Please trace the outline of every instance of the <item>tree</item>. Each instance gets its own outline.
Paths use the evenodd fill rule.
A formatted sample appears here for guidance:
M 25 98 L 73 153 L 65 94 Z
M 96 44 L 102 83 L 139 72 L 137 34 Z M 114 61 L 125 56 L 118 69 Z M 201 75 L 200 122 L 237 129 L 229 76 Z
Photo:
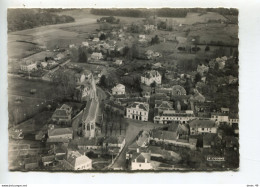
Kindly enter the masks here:
M 99 85 L 102 87 L 106 88 L 107 86 L 106 80 L 106 76 L 104 75 L 102 75 L 100 79 Z
M 56 93 L 58 97 L 63 96 L 61 97 L 67 96 L 71 96 L 72 98 L 74 94 L 75 82 L 74 75 L 72 73 L 60 71 L 56 72 L 55 76 L 53 76 L 52 81 L 57 87 Z
M 106 35 L 103 33 L 102 33 L 99 38 L 101 40 L 105 40 L 106 39 Z
M 194 83 L 195 81 L 195 84 L 201 80 L 201 76 L 198 72 L 195 76 Z
M 210 47 L 207 45 L 206 44 L 205 51 L 205 52 L 210 51 Z
M 150 85 L 151 89 L 151 93 L 155 93 L 156 82 L 154 80 Z
M 160 41 L 158 35 L 157 35 L 151 39 L 151 45 L 157 44 L 161 42 Z

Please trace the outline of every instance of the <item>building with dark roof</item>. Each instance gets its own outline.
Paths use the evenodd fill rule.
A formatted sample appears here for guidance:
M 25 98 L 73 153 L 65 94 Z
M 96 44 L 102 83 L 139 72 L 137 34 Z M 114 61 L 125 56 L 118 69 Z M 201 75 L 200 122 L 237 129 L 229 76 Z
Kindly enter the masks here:
M 56 109 L 54 113 L 53 114 L 51 119 L 56 122 L 60 123 L 62 122 L 69 123 L 71 122 L 72 108 L 72 107 L 65 104 L 63 104 L 60 108 Z
M 195 149 L 196 148 L 197 140 L 193 138 L 189 138 L 187 135 L 187 138 L 184 139 L 180 138 L 180 135 L 177 130 L 175 131 L 156 130 L 155 131 L 154 129 L 151 133 L 151 138 L 150 138 L 152 141 L 166 143 L 166 144 L 170 144 L 181 147 L 186 147 L 191 149 Z
M 48 137 L 47 142 L 69 142 L 73 137 L 73 132 L 72 128 L 56 128 L 48 130 Z

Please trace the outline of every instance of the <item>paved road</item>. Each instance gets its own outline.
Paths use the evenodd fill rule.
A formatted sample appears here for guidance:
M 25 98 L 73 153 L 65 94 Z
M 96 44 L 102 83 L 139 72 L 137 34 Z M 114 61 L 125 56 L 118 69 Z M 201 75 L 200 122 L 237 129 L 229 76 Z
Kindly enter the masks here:
M 134 140 L 140 131 L 145 130 L 150 130 L 158 127 L 162 127 L 164 125 L 160 124 L 155 124 L 151 122 L 144 122 L 135 120 L 127 119 L 129 125 L 127 129 L 126 136 L 126 144 L 119 156 L 115 162 L 112 166 L 112 168 L 121 168 L 126 169 L 125 166 L 126 161 L 125 156 L 126 158 L 126 153 L 128 146 L 132 144 L 134 141 Z

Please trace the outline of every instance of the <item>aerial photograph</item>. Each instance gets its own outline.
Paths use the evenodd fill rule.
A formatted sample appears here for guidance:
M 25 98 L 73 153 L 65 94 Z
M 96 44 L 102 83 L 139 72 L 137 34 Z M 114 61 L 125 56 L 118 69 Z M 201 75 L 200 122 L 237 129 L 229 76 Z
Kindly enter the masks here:
M 225 171 L 239 171 L 239 66 L 238 9 L 216 8 L 154 8 L 150 9 L 140 8 L 99 8 L 44 9 L 36 8 L 9 8 L 7 12 L 8 84 L 8 163 L 9 171 L 98 172 L 124 172 Z

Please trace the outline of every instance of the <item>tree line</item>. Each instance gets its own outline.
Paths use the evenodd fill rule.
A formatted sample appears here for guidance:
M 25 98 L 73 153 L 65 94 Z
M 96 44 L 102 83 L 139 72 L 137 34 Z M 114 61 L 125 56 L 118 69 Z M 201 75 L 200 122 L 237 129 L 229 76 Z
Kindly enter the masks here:
M 74 22 L 75 20 L 73 17 L 65 15 L 60 15 L 62 16 L 57 15 L 51 11 L 47 10 L 39 9 L 9 9 L 7 13 L 8 28 L 8 32 L 16 31 L 20 30 L 29 29 L 40 26 L 47 25 L 65 23 Z
M 216 12 L 222 15 L 232 15 L 237 16 L 238 14 L 238 10 L 233 8 L 229 9 L 225 8 L 178 8 L 171 8 L 151 9 L 133 9 L 127 8 L 129 9 L 91 9 L 91 14 L 98 15 L 114 16 L 131 17 L 147 17 L 156 15 L 160 17 L 186 17 L 187 13 L 190 12 L 196 12 L 200 13 L 211 12 Z

